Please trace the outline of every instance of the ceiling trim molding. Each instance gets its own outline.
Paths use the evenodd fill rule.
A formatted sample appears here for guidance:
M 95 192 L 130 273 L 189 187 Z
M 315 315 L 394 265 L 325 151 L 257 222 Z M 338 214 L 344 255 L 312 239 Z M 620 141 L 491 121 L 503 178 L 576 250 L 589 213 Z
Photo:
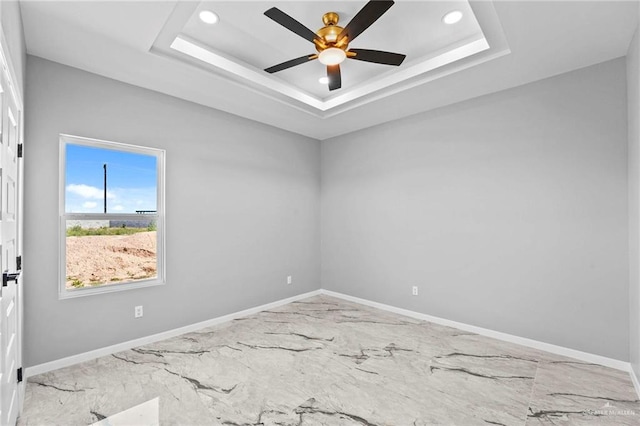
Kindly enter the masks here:
M 233 74 L 236 76 L 284 95 L 322 111 L 326 109 L 323 101 L 279 80 L 274 79 L 270 77 L 262 71 L 236 60 L 232 60 L 210 49 L 205 47 L 196 41 L 182 34 L 177 36 L 171 44 L 170 48 L 176 51 Z

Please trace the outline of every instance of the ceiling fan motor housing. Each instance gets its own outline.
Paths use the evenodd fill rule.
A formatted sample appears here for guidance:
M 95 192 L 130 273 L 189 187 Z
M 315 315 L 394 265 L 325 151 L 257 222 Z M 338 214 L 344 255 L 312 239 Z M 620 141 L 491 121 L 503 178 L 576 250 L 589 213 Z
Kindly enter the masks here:
M 343 37 L 338 45 L 337 37 L 343 30 L 343 28 L 337 25 L 339 20 L 339 15 L 334 12 L 329 12 L 324 14 L 322 19 L 325 26 L 319 29 L 316 33 L 320 39 L 324 40 L 324 46 L 322 43 L 314 42 L 315 45 L 318 52 L 321 52 L 326 49 L 332 47 L 336 47 L 346 51 L 348 44 L 347 37 Z

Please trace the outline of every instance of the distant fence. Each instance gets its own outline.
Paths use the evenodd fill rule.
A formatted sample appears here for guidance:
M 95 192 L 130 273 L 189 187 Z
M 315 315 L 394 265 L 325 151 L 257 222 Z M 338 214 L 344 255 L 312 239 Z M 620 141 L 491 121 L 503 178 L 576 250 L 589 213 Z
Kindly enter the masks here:
M 67 229 L 79 226 L 84 229 L 92 229 L 104 227 L 110 227 L 110 220 L 66 220 L 66 227 Z
M 149 218 L 145 217 L 140 219 L 132 220 L 113 220 L 109 222 L 109 227 L 117 227 L 140 228 L 147 228 L 154 224 L 155 220 L 153 218 Z M 149 214 L 154 214 L 158 211 L 154 210 L 136 210 L 136 213 L 142 216 Z

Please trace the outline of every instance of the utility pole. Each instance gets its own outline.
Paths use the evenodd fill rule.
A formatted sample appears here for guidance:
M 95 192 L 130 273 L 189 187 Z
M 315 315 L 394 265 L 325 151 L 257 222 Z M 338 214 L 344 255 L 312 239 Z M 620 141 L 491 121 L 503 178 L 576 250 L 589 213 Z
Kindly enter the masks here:
M 104 174 L 104 212 L 106 215 L 107 211 L 107 163 L 103 164 Z

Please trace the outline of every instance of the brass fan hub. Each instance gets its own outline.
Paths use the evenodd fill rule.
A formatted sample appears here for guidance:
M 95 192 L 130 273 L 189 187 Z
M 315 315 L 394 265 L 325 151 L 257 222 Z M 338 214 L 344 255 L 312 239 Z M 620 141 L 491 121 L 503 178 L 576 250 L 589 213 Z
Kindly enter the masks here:
M 345 40 L 337 46 L 336 45 L 338 35 L 343 31 L 343 27 L 338 26 L 339 16 L 336 12 L 329 12 L 323 15 L 322 20 L 325 26 L 319 29 L 316 34 L 324 43 L 324 45 L 316 42 L 316 49 L 320 52 L 331 47 L 336 47 L 346 51 L 348 45 L 346 40 Z

